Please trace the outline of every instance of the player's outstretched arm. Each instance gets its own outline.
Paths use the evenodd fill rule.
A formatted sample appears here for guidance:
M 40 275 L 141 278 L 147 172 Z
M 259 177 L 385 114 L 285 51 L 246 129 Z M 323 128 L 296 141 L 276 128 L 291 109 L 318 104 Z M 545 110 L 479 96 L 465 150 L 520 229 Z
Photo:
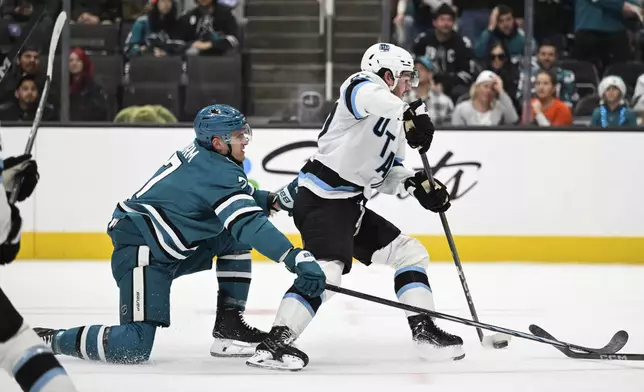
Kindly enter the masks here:
M 276 262 L 283 262 L 289 271 L 296 274 L 295 287 L 304 294 L 310 296 L 318 296 L 323 292 L 325 284 L 325 276 L 312 254 L 299 248 L 295 248 L 289 240 L 269 221 L 262 208 L 258 206 L 253 197 L 246 192 L 234 189 L 230 189 L 228 193 L 214 204 L 214 210 L 226 229 L 240 242 L 245 243 Z

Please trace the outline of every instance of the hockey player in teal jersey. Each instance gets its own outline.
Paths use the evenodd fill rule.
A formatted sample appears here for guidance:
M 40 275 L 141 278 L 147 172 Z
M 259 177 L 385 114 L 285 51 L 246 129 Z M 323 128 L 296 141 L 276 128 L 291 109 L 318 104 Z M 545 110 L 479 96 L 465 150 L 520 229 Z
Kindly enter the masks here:
M 289 240 L 267 220 L 271 210 L 278 210 L 283 203 L 279 195 L 255 189 L 248 181 L 242 167 L 245 146 L 250 142 L 251 132 L 244 115 L 228 105 L 213 105 L 200 110 L 194 121 L 195 141 L 176 153 L 129 199 L 118 203 L 107 231 L 113 241 L 112 272 L 120 291 L 120 326 L 90 325 L 66 330 L 37 328 L 37 332 L 55 353 L 86 359 L 118 363 L 138 363 L 149 359 L 157 328 L 170 326 L 170 290 L 173 280 L 181 276 L 211 269 L 213 257 L 217 257 L 216 265 L 219 288 L 211 354 L 215 356 L 250 356 L 259 342 L 266 337 L 266 333 L 248 326 L 243 318 L 251 277 L 250 249 L 254 248 L 274 261 L 283 262 L 288 270 L 298 275 L 294 287 L 308 295 L 319 296 L 324 289 L 325 275 L 309 252 L 293 247 Z

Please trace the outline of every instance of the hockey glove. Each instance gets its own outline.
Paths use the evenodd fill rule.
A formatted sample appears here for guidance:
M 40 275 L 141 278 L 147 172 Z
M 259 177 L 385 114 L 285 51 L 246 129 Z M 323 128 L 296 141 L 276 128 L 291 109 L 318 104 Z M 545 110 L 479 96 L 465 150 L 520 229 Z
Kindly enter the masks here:
M 5 242 L 0 245 L 0 265 L 8 264 L 14 261 L 20 249 L 21 227 L 22 222 L 19 210 L 15 205 L 10 205 L 11 213 L 11 226 L 10 231 Z
M 316 297 L 321 295 L 325 288 L 326 277 L 316 260 L 311 253 L 305 250 L 297 248 L 292 248 L 284 258 L 284 262 L 288 270 L 297 275 L 294 284 L 295 288 L 303 294 L 310 297 Z
M 413 101 L 409 106 L 409 107 L 403 114 L 403 121 L 407 142 L 410 147 L 417 149 L 422 154 L 428 151 L 432 143 L 435 127 L 426 111 L 426 108 L 422 100 Z
M 280 210 L 288 212 L 289 217 L 293 215 L 294 203 L 298 188 L 297 179 L 296 179 L 290 183 L 275 194 L 271 193 L 271 211 L 278 211 Z M 274 204 L 278 205 L 279 209 L 275 209 Z
M 416 198 L 421 205 L 426 209 L 436 213 L 447 211 L 451 205 L 450 202 L 449 194 L 446 187 L 441 182 L 434 178 L 435 184 L 434 188 L 430 189 L 431 186 L 427 177 L 424 171 L 417 171 L 413 177 L 407 178 L 404 182 L 405 189 Z
M 4 168 L 2 172 L 2 179 L 6 191 L 10 195 L 16 183 L 22 179 L 22 182 L 19 191 L 17 201 L 23 201 L 29 197 L 33 192 L 39 179 L 39 175 L 36 161 L 31 159 L 31 155 L 26 154 L 16 157 L 9 157 L 4 160 Z

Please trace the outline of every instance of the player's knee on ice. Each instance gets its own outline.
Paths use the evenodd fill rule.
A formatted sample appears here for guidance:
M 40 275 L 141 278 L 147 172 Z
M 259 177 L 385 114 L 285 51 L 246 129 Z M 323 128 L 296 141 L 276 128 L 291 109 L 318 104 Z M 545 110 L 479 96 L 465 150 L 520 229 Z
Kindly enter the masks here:
M 55 338 L 56 342 L 53 346 L 55 352 L 83 359 L 126 364 L 134 364 L 144 362 L 149 359 L 153 346 L 156 329 L 155 325 L 145 322 L 135 322 L 110 327 L 99 325 L 94 325 L 70 329 L 65 331 Z

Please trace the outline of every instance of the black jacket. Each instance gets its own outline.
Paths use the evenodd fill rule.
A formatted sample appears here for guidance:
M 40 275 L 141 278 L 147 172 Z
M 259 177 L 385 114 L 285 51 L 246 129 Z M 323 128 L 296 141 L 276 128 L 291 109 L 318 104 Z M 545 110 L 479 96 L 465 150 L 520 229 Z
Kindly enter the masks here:
M 432 61 L 435 68 L 434 74 L 438 81 L 442 83 L 445 90 L 450 91 L 452 86 L 459 85 L 469 86 L 472 81 L 472 72 L 474 67 L 471 50 L 466 44 L 462 37 L 454 31 L 448 40 L 440 43 L 433 32 L 429 33 L 430 34 L 422 33 L 416 40 L 413 47 L 413 52 L 416 57 L 425 56 L 429 57 Z
M 14 101 L 6 103 L 0 105 L 0 121 L 19 122 L 25 121 L 26 122 L 33 122 L 37 108 L 37 102 L 28 109 L 24 111 L 19 105 L 16 99 Z M 57 114 L 54 110 L 53 106 L 49 104 L 45 104 L 41 121 L 56 121 L 58 118 Z
M 91 77 L 80 92 L 71 94 L 69 98 L 70 106 L 70 121 L 109 121 L 108 114 L 108 103 L 106 94 L 98 84 Z
M 237 21 L 229 8 L 213 2 L 212 9 L 207 9 L 203 7 L 197 7 L 185 13 L 180 19 L 183 31 L 182 38 L 185 42 L 204 41 L 212 41 L 213 47 L 207 52 L 218 53 L 222 53 L 238 45 L 237 40 L 239 33 Z

